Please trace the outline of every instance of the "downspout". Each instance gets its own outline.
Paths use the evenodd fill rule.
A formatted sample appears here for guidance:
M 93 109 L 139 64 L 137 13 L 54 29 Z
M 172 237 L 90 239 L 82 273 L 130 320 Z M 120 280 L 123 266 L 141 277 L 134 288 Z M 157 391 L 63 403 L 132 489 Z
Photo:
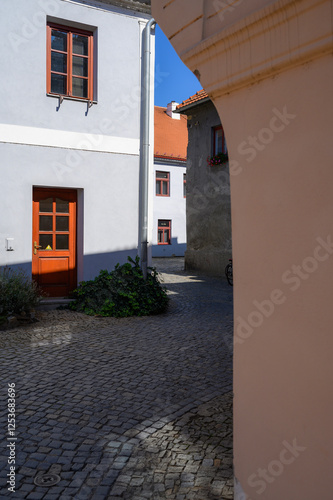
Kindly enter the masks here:
M 143 59 L 142 63 L 143 85 L 142 108 L 142 138 L 140 154 L 141 178 L 141 203 L 140 226 L 141 256 L 141 267 L 145 280 L 147 277 L 148 255 L 148 217 L 149 175 L 150 131 L 151 115 L 150 111 L 151 89 L 150 83 L 151 77 L 151 35 L 152 27 L 157 23 L 152 17 L 146 25 L 143 38 Z

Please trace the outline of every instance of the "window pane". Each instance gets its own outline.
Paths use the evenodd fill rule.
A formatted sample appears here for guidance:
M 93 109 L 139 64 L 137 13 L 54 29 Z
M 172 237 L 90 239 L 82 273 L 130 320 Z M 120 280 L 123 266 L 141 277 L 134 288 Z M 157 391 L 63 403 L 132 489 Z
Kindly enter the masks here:
M 156 178 L 160 178 L 167 179 L 169 174 L 167 173 L 169 172 L 165 172 L 157 171 L 156 174 Z
M 54 93 L 62 95 L 66 95 L 67 91 L 67 77 L 65 76 L 60 75 L 52 73 L 51 76 L 51 92 Z
M 169 243 L 170 237 L 170 233 L 169 229 L 165 229 L 167 230 L 164 230 L 164 243 Z
M 67 73 L 67 54 L 63 54 L 56 52 L 51 52 L 51 71 L 53 71 L 63 73 Z
M 68 242 L 69 238 L 68 234 L 57 234 L 56 237 L 56 249 L 59 250 L 68 250 Z
M 52 250 L 52 234 L 40 234 L 39 237 L 39 245 L 41 246 L 40 250 L 46 250 L 44 249 Z M 51 248 L 46 248 L 49 247 Z
M 52 215 L 50 216 L 46 216 L 40 215 L 39 218 L 39 230 L 42 231 L 52 231 L 53 229 L 53 219 Z
M 161 194 L 161 186 L 160 181 L 156 181 L 156 194 L 159 195 Z
M 56 216 L 56 231 L 69 231 L 69 217 L 67 216 Z
M 44 200 L 40 200 L 39 205 L 39 211 L 42 212 L 52 212 L 53 210 L 53 198 L 47 198 Z
M 165 220 L 159 220 L 158 222 L 158 226 L 163 227 L 168 227 L 169 225 L 169 221 Z
M 84 55 L 88 56 L 88 37 L 79 35 L 73 34 L 73 53 L 75 54 Z
M 163 243 L 163 230 L 158 230 L 158 243 Z
M 59 213 L 69 213 L 69 203 L 68 201 L 57 198 L 56 199 L 56 212 Z
M 72 71 L 73 75 L 82 76 L 87 77 L 88 75 L 88 60 L 89 59 L 76 56 L 73 56 L 73 66 Z
M 52 49 L 61 51 L 66 52 L 67 50 L 67 33 L 52 29 L 51 40 L 51 47 Z
M 222 152 L 222 145 L 223 133 L 222 129 L 217 129 L 219 130 L 215 130 L 215 149 L 214 154 L 217 154 Z
M 87 83 L 89 82 L 85 79 L 77 78 L 73 77 L 72 80 L 72 92 L 73 96 L 86 98 L 88 94 L 87 90 L 88 86 Z
M 168 183 L 164 181 L 162 181 L 162 183 L 163 195 L 167 195 L 168 193 Z

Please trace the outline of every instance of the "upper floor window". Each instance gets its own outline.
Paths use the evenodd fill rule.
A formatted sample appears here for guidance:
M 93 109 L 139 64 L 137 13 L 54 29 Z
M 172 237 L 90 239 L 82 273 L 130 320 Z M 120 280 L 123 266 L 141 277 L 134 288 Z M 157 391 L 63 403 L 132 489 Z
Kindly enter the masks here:
M 156 195 L 159 196 L 170 196 L 170 173 L 168 172 L 156 171 Z
M 186 174 L 183 174 L 183 197 L 186 198 Z
M 158 245 L 170 245 L 171 243 L 171 220 L 158 220 Z
M 213 156 L 219 154 L 219 153 L 223 153 L 227 154 L 227 147 L 224 132 L 222 126 L 223 125 L 220 125 L 213 128 Z
M 51 23 L 48 23 L 47 28 L 47 93 L 52 94 L 82 99 L 93 100 L 93 33 L 86 31 L 71 28 Z

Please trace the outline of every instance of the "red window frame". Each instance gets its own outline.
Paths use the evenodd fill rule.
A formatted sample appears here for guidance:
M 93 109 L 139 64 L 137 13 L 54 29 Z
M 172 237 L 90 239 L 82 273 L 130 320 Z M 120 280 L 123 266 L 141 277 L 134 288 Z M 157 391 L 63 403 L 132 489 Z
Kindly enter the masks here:
M 166 220 L 162 219 L 164 220 L 158 220 L 158 233 L 157 237 L 158 245 L 170 245 L 171 243 L 171 220 Z
M 160 171 L 156 171 L 156 196 L 160 196 L 169 197 L 170 195 L 170 173 L 168 172 Z M 165 185 L 166 187 L 166 194 L 162 192 L 165 190 L 163 189 Z M 162 177 L 161 174 L 166 174 L 166 177 Z
M 183 174 L 183 197 L 186 198 L 186 174 L 187 173 Z
M 221 153 L 227 153 L 227 150 L 225 136 L 224 131 L 222 125 L 217 126 L 213 127 L 213 156 L 218 154 Z M 219 147 L 218 135 L 219 131 L 222 131 L 222 141 L 221 150 Z
M 47 94 L 56 95 L 60 95 L 77 99 L 93 101 L 93 34 L 92 32 L 60 25 L 53 23 L 47 23 Z M 52 53 L 68 54 L 66 59 L 67 65 L 66 72 L 64 73 L 52 70 L 51 63 L 51 55 Z M 52 48 L 52 30 L 56 31 L 60 31 L 67 34 L 67 51 L 62 51 Z M 73 53 L 73 35 L 77 35 L 86 36 L 88 39 L 88 55 Z M 56 74 L 66 76 L 66 92 L 60 94 L 51 90 L 52 79 L 52 74 Z M 73 56 L 87 59 L 87 76 L 73 74 Z M 73 95 L 73 77 L 82 79 L 87 81 L 87 96 L 79 96 Z

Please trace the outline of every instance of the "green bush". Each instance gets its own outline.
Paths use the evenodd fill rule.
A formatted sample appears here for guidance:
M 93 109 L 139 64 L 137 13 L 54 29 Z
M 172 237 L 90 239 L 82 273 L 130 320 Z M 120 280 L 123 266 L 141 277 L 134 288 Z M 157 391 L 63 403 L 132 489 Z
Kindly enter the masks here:
M 98 276 L 93 280 L 81 282 L 79 286 L 72 294 L 76 300 L 70 304 L 69 308 L 90 315 L 110 316 L 117 317 L 140 316 L 152 315 L 161 313 L 166 310 L 168 302 L 168 297 L 165 290 L 161 285 L 158 279 L 158 274 L 155 269 L 149 269 L 148 275 L 145 281 L 139 263 L 138 257 L 134 260 L 128 257 L 128 263 L 121 265 L 117 264 L 113 271 L 102 270 Z
M 17 314 L 28 313 L 39 304 L 41 293 L 36 283 L 29 278 L 23 270 L 14 270 L 9 267 L 0 268 L 0 316 L 6 317 L 12 314 Z

